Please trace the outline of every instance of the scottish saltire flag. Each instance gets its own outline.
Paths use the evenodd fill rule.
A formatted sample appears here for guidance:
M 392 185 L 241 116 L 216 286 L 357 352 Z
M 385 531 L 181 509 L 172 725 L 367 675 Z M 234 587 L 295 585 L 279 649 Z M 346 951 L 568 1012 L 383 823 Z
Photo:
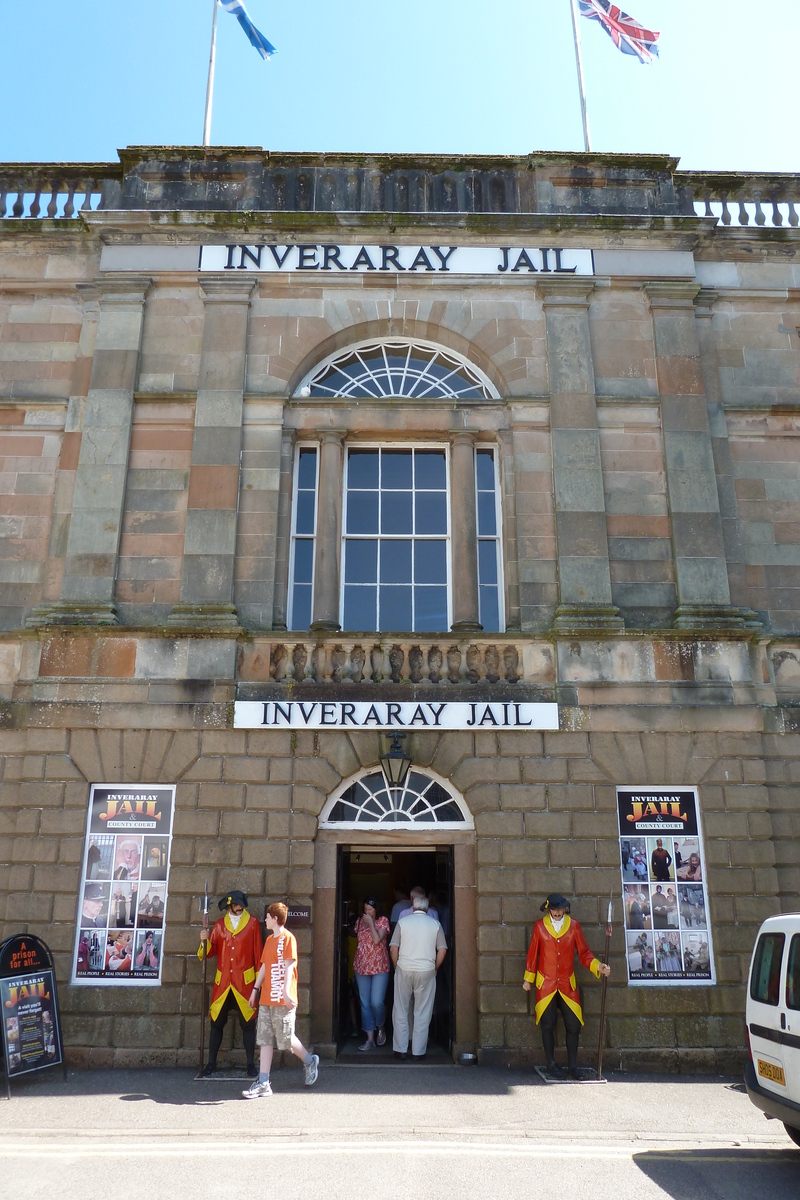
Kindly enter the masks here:
M 248 13 L 242 0 L 219 0 L 222 7 L 236 17 L 251 43 L 264 60 L 268 60 L 277 50 L 254 25 Z
M 657 41 L 660 34 L 645 28 L 609 0 L 579 0 L 581 15 L 600 24 L 611 38 L 618 49 L 626 54 L 637 56 L 642 63 L 651 63 L 654 56 L 658 55 Z

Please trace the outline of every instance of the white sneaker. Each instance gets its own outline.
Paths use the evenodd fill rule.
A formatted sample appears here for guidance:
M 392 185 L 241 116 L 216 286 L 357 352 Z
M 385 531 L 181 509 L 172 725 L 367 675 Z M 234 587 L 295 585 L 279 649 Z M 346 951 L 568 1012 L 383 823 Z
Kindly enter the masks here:
M 312 1054 L 312 1060 L 308 1065 L 304 1065 L 304 1082 L 306 1086 L 311 1086 L 317 1081 L 319 1068 L 319 1056 Z
M 250 1087 L 242 1092 L 243 1097 L 249 1099 L 256 1099 L 269 1097 L 273 1094 L 270 1082 L 268 1081 L 261 1083 L 256 1079 Z

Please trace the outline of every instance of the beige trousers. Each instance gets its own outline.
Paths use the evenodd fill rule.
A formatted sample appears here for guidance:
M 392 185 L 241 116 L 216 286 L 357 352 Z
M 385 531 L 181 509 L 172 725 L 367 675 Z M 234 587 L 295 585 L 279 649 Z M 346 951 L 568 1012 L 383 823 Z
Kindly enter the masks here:
M 393 1025 L 393 1049 L 402 1053 L 407 1053 L 409 1041 L 409 1010 L 413 996 L 414 1013 L 413 1022 L 412 1055 L 423 1056 L 427 1050 L 428 1032 L 433 1010 L 436 986 L 436 970 L 418 971 L 407 971 L 398 966 L 394 981 Z

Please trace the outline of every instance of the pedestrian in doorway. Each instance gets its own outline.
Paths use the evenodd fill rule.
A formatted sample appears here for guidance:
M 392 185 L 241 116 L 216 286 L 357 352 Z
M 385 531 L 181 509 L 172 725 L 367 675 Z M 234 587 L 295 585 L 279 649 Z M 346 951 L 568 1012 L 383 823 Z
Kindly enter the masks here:
M 399 919 L 401 914 L 411 905 L 411 901 L 407 883 L 394 888 L 394 902 L 390 916 L 390 925 L 392 929 Z
M 418 897 L 426 897 L 425 889 L 418 885 L 411 889 L 409 905 L 400 912 L 398 919 L 412 915 L 414 908 L 414 900 Z M 433 919 L 439 922 L 439 915 L 435 907 L 431 907 L 429 899 L 428 910 L 428 915 Z
M 271 1096 L 270 1072 L 275 1048 L 290 1051 L 304 1064 L 304 1083 L 310 1087 L 318 1079 L 319 1057 L 309 1052 L 295 1035 L 295 1022 L 298 999 L 297 986 L 298 951 L 295 936 L 284 927 L 288 916 L 287 906 L 279 902 L 269 905 L 265 915 L 265 923 L 269 934 L 261 956 L 261 964 L 249 1001 L 251 1007 L 258 1005 L 257 1039 L 260 1050 L 259 1078 L 241 1094 L 248 1099 L 257 1099 Z
M 429 903 L 427 896 L 413 894 L 413 909 L 411 915 L 400 918 L 392 936 L 390 944 L 390 955 L 395 968 L 393 1019 L 393 1050 L 396 1058 L 407 1059 L 409 1039 L 409 1009 L 413 996 L 414 1008 L 414 1023 L 412 1045 L 412 1055 L 416 1060 L 425 1057 L 436 989 L 436 975 L 444 960 L 447 950 L 447 944 L 440 923 L 428 915 Z
M 208 1060 L 201 1074 L 206 1077 L 214 1074 L 219 1050 L 230 1011 L 238 1015 L 246 1056 L 248 1077 L 255 1078 L 256 1012 L 248 999 L 260 963 L 263 944 L 259 922 L 247 910 L 248 896 L 239 890 L 231 890 L 220 899 L 218 907 L 224 913 L 211 930 L 201 929 L 201 944 L 197 957 L 217 957 L 217 966 L 210 1008 L 211 1023 Z
M 535 1018 L 540 1027 L 548 1074 L 559 1079 L 564 1077 L 554 1058 L 555 1031 L 559 1010 L 564 1020 L 569 1072 L 575 1080 L 580 1080 L 577 1062 L 580 1031 L 584 1021 L 574 974 L 574 957 L 577 952 L 581 963 L 597 977 L 610 975 L 610 968 L 593 955 L 585 939 L 579 923 L 571 919 L 569 901 L 559 894 L 553 892 L 541 906 L 544 917 L 536 922 L 527 957 L 523 988 L 527 992 L 535 985 Z
M 361 1052 L 369 1052 L 375 1045 L 382 1046 L 386 1043 L 385 1022 L 385 998 L 389 977 L 389 955 L 387 945 L 390 927 L 387 918 L 380 913 L 377 901 L 369 897 L 364 903 L 362 916 L 356 922 L 357 949 L 354 961 L 354 970 L 361 1008 L 361 1022 L 366 1040 L 358 1047 Z

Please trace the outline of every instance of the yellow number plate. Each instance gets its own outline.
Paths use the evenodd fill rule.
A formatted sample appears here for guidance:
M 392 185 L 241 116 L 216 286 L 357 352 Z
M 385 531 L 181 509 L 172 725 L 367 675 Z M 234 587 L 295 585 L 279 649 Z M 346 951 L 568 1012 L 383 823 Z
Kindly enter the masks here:
M 782 1086 L 786 1087 L 785 1075 L 782 1067 L 758 1059 L 758 1072 L 759 1076 L 777 1083 Z

